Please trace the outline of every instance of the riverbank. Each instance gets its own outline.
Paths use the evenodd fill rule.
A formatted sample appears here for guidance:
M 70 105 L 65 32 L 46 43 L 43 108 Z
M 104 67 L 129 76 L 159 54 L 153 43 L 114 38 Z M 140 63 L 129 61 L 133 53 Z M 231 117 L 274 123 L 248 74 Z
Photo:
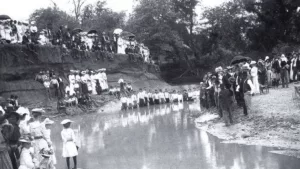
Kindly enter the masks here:
M 196 126 L 200 129 L 204 130 L 217 137 L 224 140 L 223 143 L 232 143 L 252 145 L 258 145 L 270 147 L 277 147 L 283 150 L 281 151 L 276 151 L 275 153 L 292 156 L 300 158 L 300 109 L 299 111 L 300 103 L 300 99 L 294 99 L 294 85 L 290 85 L 290 87 L 286 89 L 279 88 L 277 89 L 271 89 L 269 94 L 263 95 L 257 95 L 252 98 L 252 110 L 248 117 L 243 116 L 242 109 L 236 107 L 234 110 L 233 115 L 234 124 L 228 127 L 226 127 L 223 120 L 218 118 L 216 115 L 211 115 L 211 112 L 217 112 L 213 110 L 206 111 L 199 117 L 195 120 Z

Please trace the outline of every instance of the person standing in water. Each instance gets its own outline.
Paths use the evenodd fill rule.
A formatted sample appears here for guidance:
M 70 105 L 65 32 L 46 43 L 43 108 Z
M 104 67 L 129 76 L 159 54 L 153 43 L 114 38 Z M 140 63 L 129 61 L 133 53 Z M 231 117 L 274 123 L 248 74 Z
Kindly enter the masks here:
M 68 119 L 66 119 L 61 122 L 64 128 L 61 132 L 61 135 L 63 142 L 62 156 L 65 158 L 66 158 L 67 168 L 70 169 L 70 158 L 73 158 L 74 166 L 74 168 L 72 169 L 77 169 L 77 160 L 78 152 L 77 147 L 75 143 L 75 135 L 74 131 L 70 128 L 72 121 Z

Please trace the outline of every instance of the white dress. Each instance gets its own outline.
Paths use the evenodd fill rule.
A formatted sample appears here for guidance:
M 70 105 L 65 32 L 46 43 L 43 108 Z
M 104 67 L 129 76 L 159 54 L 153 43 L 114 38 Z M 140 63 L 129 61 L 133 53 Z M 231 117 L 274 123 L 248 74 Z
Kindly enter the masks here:
M 61 133 L 61 135 L 63 142 L 63 146 L 62 155 L 64 158 L 69 157 L 73 157 L 78 155 L 77 146 L 76 148 L 75 139 L 75 135 L 73 130 L 69 128 L 67 129 L 63 129 Z
M 32 143 L 34 150 L 34 156 L 39 162 L 42 158 L 41 155 L 39 153 L 41 149 L 48 149 L 48 144 L 46 140 L 44 139 L 45 137 L 45 132 L 46 128 L 45 128 L 44 124 L 38 121 L 35 121 L 29 124 L 29 125 L 31 136 L 35 138 L 34 139 Z
M 53 153 L 50 158 L 53 164 L 55 165 L 57 163 L 55 155 L 54 147 L 52 146 L 51 135 L 51 130 L 50 129 L 46 129 L 44 132 L 45 138 L 47 141 L 47 142 L 51 144 L 51 148 L 53 151 Z
M 33 158 L 32 158 L 30 149 L 24 148 L 23 148 L 21 152 L 20 159 L 20 165 L 18 169 L 33 169 L 35 168 L 35 164 L 33 162 Z
M 258 68 L 257 67 L 253 67 L 251 70 L 251 79 L 254 86 L 254 92 L 255 94 L 260 93 L 259 85 L 258 78 Z

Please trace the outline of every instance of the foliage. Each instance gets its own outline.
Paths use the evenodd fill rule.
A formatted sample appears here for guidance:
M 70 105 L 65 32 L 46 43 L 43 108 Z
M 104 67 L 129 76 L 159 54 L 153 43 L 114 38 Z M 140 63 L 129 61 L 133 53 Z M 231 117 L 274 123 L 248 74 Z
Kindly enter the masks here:
M 125 12 L 115 12 L 110 9 L 106 7 L 106 1 L 98 1 L 95 5 L 90 4 L 86 6 L 85 7 L 83 11 L 82 22 L 82 27 L 85 29 L 94 29 L 102 31 L 112 31 L 116 28 L 124 27 L 125 17 L 126 16 Z
M 47 27 L 51 29 L 56 30 L 61 26 L 64 25 L 68 25 L 69 29 L 70 27 L 71 29 L 79 26 L 79 24 L 74 17 L 71 16 L 66 13 L 67 12 L 62 11 L 56 7 L 52 8 L 48 7 L 50 8 L 43 9 L 39 9 L 35 11 L 31 14 L 30 19 L 31 21 L 35 21 L 39 30 L 41 30 L 47 28 Z

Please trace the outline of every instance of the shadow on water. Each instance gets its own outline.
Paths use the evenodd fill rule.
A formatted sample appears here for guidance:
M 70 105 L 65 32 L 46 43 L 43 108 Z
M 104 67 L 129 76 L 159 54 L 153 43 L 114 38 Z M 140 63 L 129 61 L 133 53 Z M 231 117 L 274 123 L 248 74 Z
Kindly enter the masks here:
M 96 169 L 100 168 L 107 169 L 198 169 L 293 169 L 300 167 L 300 161 L 295 158 L 268 153 L 274 148 L 269 148 L 258 146 L 248 146 L 233 144 L 222 144 L 220 140 L 203 131 L 196 129 L 194 124 L 193 119 L 189 118 L 189 113 L 202 111 L 198 102 L 175 105 L 162 105 L 125 112 L 113 115 L 92 115 L 74 118 L 75 123 L 71 127 L 78 132 L 78 143 L 80 147 L 78 159 L 79 167 L 85 169 Z M 57 169 L 65 169 L 65 161 L 61 156 L 62 143 L 60 135 L 62 128 L 58 123 L 52 127 L 52 139 L 56 147 Z

